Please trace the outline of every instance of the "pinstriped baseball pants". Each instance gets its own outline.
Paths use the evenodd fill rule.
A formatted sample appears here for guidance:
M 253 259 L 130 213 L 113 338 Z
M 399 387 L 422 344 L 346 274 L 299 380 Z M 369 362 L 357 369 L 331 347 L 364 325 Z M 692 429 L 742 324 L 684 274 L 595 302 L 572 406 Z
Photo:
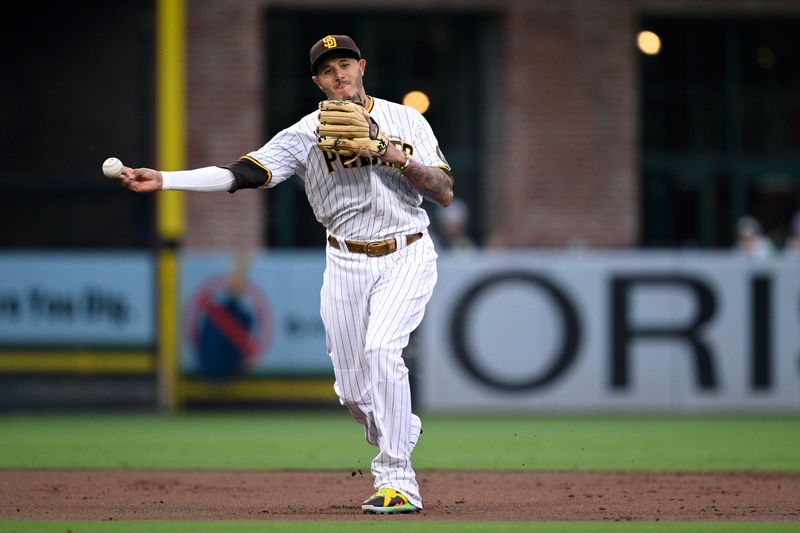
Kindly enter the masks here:
M 327 347 L 335 372 L 335 390 L 341 402 L 364 428 L 366 440 L 380 451 L 371 463 L 375 489 L 390 487 L 403 492 L 413 504 L 421 508 L 422 502 L 410 457 L 421 432 L 421 420 L 412 413 L 408 371 L 402 356 L 410 335 L 420 324 L 437 279 L 435 250 L 429 235 L 425 234 L 423 238 L 390 254 L 382 257 L 373 257 L 341 250 L 328 246 L 326 265 L 321 293 L 321 315 L 326 331 Z

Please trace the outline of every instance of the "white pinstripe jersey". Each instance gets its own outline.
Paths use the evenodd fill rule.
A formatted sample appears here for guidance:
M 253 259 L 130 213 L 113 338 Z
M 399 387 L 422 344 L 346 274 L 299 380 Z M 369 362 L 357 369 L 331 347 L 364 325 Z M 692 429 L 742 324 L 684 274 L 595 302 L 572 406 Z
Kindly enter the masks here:
M 295 175 L 302 179 L 309 202 L 318 221 L 336 236 L 359 241 L 373 241 L 399 235 L 421 232 L 430 224 L 425 210 L 421 207 L 422 197 L 397 170 L 377 159 L 363 158 L 346 167 L 342 159 L 322 151 L 316 146 L 317 136 L 318 112 L 313 112 L 277 134 L 262 147 L 245 156 L 269 171 L 271 178 L 263 187 L 270 188 Z M 376 98 L 369 97 L 368 111 L 389 139 L 425 166 L 435 166 L 449 170 L 449 166 L 445 159 L 429 124 L 420 113 L 411 107 Z

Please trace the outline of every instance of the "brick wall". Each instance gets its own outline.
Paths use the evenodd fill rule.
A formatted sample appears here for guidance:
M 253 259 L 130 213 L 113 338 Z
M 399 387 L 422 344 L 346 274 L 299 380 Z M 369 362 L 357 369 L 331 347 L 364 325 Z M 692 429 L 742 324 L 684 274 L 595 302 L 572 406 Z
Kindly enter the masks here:
M 236 1 L 193 0 L 188 3 L 187 24 L 188 154 L 187 163 L 189 168 L 231 163 L 245 153 L 263 144 L 261 126 L 263 100 L 261 66 L 261 10 L 256 2 Z M 187 228 L 185 243 L 188 248 L 247 249 L 263 246 L 264 192 L 248 190 L 235 193 L 187 193 Z
M 623 246 L 636 244 L 637 215 L 635 157 L 634 66 L 632 40 L 633 24 L 630 11 L 619 4 L 575 2 L 559 4 L 559 8 L 513 9 L 506 20 L 504 91 L 507 150 L 498 174 L 490 183 L 499 190 L 493 195 L 495 204 L 488 210 L 492 221 L 491 244 L 503 246 L 556 246 L 574 244 L 593 246 Z

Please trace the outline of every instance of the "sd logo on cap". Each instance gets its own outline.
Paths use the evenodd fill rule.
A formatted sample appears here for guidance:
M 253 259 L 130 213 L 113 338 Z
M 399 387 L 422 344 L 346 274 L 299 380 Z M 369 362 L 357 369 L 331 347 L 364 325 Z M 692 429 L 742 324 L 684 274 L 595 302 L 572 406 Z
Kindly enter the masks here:
M 361 60 L 361 53 L 352 38 L 346 35 L 328 35 L 319 40 L 310 50 L 310 60 L 312 73 L 316 76 L 318 66 L 322 59 L 333 53 L 340 53 L 344 56 L 351 57 Z

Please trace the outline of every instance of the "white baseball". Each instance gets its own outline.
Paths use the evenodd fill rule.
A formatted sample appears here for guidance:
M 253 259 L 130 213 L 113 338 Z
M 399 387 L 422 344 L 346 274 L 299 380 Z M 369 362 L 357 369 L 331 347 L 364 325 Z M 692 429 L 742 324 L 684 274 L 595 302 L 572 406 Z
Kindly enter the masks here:
M 111 157 L 106 159 L 102 166 L 102 170 L 104 175 L 109 178 L 117 178 L 121 173 L 123 169 L 123 165 L 121 161 L 115 157 Z

